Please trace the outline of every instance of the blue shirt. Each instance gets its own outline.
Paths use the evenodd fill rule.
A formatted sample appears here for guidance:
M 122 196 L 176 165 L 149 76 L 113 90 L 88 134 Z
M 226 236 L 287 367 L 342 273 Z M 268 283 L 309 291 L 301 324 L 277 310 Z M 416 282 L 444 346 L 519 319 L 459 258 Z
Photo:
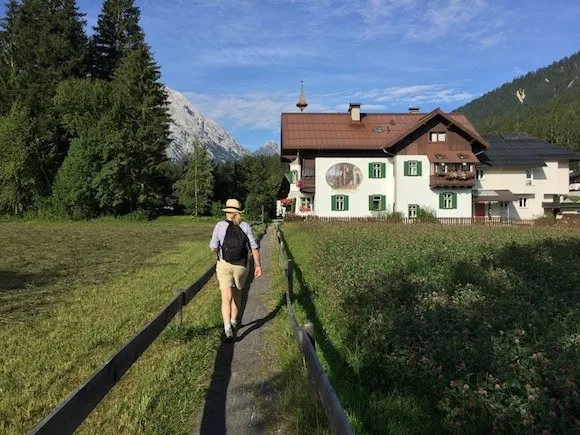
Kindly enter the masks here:
M 212 238 L 209 245 L 211 249 L 218 249 L 219 257 L 222 258 L 221 247 L 223 243 L 227 229 L 229 225 L 228 221 L 223 220 L 217 223 L 213 231 Z M 242 230 L 247 236 L 250 244 L 251 249 L 258 249 L 259 246 L 253 234 L 251 226 L 246 222 L 241 222 L 239 226 Z

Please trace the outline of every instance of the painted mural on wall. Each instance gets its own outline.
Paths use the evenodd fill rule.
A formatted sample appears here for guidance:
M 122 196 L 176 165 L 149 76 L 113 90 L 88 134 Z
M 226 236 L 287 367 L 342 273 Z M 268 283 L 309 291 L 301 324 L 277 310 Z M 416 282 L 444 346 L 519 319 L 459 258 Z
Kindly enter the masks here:
M 357 188 L 361 184 L 363 177 L 362 171 L 356 166 L 350 163 L 339 163 L 330 167 L 326 173 L 326 181 L 333 189 L 352 190 Z

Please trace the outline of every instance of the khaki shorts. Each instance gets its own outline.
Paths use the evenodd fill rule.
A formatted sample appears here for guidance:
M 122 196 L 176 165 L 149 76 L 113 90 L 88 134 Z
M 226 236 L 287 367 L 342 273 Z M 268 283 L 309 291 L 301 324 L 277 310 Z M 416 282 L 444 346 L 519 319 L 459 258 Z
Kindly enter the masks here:
M 248 275 L 248 269 L 246 266 L 246 261 L 242 260 L 241 262 L 229 263 L 220 259 L 216 266 L 216 274 L 220 289 L 223 289 L 235 287 L 239 289 L 243 288 Z

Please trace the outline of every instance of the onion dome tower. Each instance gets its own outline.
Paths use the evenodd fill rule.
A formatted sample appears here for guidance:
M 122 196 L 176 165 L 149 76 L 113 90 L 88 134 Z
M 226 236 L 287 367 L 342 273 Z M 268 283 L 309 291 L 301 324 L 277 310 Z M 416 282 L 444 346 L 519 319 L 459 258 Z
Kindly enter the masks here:
M 295 105 L 300 109 L 301 113 L 308 105 L 303 93 L 303 81 L 301 81 L 301 93 L 297 104 Z

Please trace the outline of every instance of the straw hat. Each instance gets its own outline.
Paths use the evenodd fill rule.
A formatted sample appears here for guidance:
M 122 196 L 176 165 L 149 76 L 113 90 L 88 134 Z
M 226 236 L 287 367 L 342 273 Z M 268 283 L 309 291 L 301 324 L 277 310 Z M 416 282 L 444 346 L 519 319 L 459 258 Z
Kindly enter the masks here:
M 226 201 L 226 205 L 225 208 L 221 210 L 225 212 L 236 213 L 242 213 L 241 206 L 240 202 L 238 200 L 234 199 L 229 199 Z

